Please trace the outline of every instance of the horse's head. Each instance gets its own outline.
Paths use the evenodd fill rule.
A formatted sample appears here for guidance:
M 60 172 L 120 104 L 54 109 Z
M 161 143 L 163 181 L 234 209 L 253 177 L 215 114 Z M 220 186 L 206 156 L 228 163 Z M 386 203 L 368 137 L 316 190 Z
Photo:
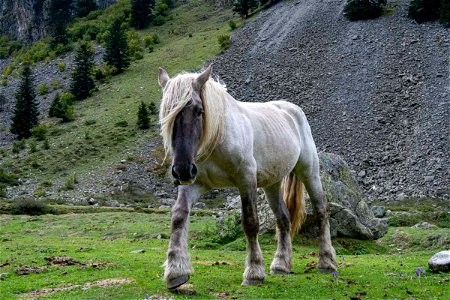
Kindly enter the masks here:
M 171 139 L 170 143 L 171 147 L 172 161 L 172 176 L 182 185 L 190 184 L 195 181 L 197 174 L 197 167 L 195 163 L 195 159 L 202 136 L 204 124 L 204 109 L 201 96 L 203 87 L 210 77 L 211 71 L 211 64 L 205 71 L 192 80 L 191 87 L 188 88 L 190 92 L 187 96 L 188 99 L 184 99 L 184 106 L 180 107 L 174 119 L 171 131 L 172 133 L 171 137 L 166 137 Z M 159 73 L 159 82 L 165 93 L 168 91 L 172 83 L 167 73 L 164 69 L 160 68 Z

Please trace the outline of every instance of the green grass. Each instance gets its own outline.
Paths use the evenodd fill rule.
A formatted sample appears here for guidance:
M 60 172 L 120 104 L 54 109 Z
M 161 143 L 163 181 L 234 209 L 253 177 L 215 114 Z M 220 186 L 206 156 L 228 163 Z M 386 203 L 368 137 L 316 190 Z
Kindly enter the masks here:
M 48 128 L 48 140 L 50 147 L 47 151 L 41 141 L 37 146 L 38 151 L 31 153 L 25 150 L 15 155 L 10 148 L 5 148 L 7 155 L 2 158 L 2 165 L 7 171 L 37 181 L 62 182 L 74 174 L 81 179 L 88 173 L 97 172 L 104 172 L 132 154 L 146 142 L 158 134 L 157 125 L 144 132 L 136 127 L 138 105 L 141 101 L 160 103 L 161 92 L 157 82 L 158 67 L 164 66 L 171 75 L 184 71 L 191 71 L 199 69 L 209 59 L 220 53 L 217 36 L 229 32 L 228 22 L 233 16 L 229 9 L 217 10 L 211 2 L 200 0 L 192 0 L 172 10 L 173 19 L 158 27 L 151 27 L 137 33 L 143 38 L 151 34 L 158 33 L 161 42 L 155 45 L 152 53 L 144 52 L 144 58 L 133 63 L 125 73 L 111 78 L 109 82 L 99 85 L 99 91 L 86 101 L 74 103 L 75 121 L 63 124 L 58 123 L 54 120 L 43 120 Z M 122 127 L 114 125 L 119 123 L 128 125 Z M 156 124 L 156 116 L 152 122 Z
M 427 261 L 435 250 L 426 248 L 403 254 L 387 254 L 388 245 L 384 245 L 383 241 L 373 242 L 358 242 L 366 247 L 367 253 L 363 255 L 338 255 L 339 273 L 337 281 L 329 274 L 317 274 L 315 269 L 305 274 L 307 264 L 318 259 L 312 252 L 318 252 L 317 241 L 303 238 L 295 241 L 293 274 L 285 276 L 268 275 L 264 284 L 259 287 L 240 287 L 246 252 L 242 238 L 217 250 L 212 250 L 199 247 L 190 250 L 195 271 L 186 290 L 193 295 L 171 293 L 165 289 L 162 266 L 167 248 L 170 224 L 168 214 L 128 212 L 100 212 L 98 213 L 32 216 L 0 215 L 0 230 L 1 248 L 0 265 L 9 262 L 6 266 L 0 267 L 0 273 L 4 273 L 0 282 L 0 293 L 3 299 L 23 299 L 32 291 L 47 288 L 63 287 L 112 278 L 130 278 L 131 283 L 118 286 L 83 288 L 41 295 L 46 299 L 143 299 L 146 293 L 152 296 L 184 298 L 216 298 L 220 295 L 245 299 L 277 298 L 316 299 L 348 299 L 359 294 L 362 299 L 377 299 L 381 298 L 396 299 L 412 298 L 419 299 L 445 299 L 448 294 L 448 275 L 428 272 L 421 276 L 420 283 L 414 272 L 418 266 L 426 267 Z M 190 234 L 190 248 L 201 240 L 210 238 L 215 222 L 211 217 L 201 214 L 191 217 Z M 266 234 L 260 237 L 267 272 L 276 247 L 273 234 Z M 86 265 L 60 266 L 48 264 L 45 257 L 67 256 Z M 13 272 L 23 266 L 46 267 L 42 273 L 19 276 Z M 342 239 L 333 241 L 337 249 L 342 251 Z M 142 249 L 144 253 L 130 253 Z M 358 241 L 346 240 L 351 244 Z

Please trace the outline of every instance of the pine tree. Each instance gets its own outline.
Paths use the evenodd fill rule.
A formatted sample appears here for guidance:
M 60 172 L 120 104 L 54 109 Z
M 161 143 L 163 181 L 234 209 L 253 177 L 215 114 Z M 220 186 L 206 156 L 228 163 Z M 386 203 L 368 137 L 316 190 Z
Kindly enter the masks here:
M 150 104 L 148 106 L 148 110 L 150 115 L 157 115 L 158 113 L 158 109 L 155 104 L 154 102 L 150 102 Z
M 129 59 L 129 55 L 127 37 L 125 31 L 122 27 L 122 19 L 118 17 L 113 23 L 109 30 L 108 35 L 106 39 L 106 48 L 105 52 L 104 59 L 108 66 L 113 67 L 113 73 L 116 74 L 122 73 L 130 64 Z
M 96 10 L 97 8 L 96 2 L 93 0 L 77 0 L 76 3 L 75 8 L 75 12 L 77 17 L 83 17 L 87 16 L 90 12 Z
M 70 21 L 72 16 L 72 0 L 51 0 L 49 4 L 48 17 L 48 28 L 50 36 L 52 37 L 50 45 L 52 49 L 56 49 L 59 44 L 66 45 L 68 42 L 68 35 L 66 29 L 67 25 Z
M 153 8 L 155 4 L 155 0 L 132 0 L 131 7 L 131 26 L 135 27 L 137 29 L 141 29 L 146 27 L 152 20 L 152 16 L 151 11 Z
M 18 139 L 27 138 L 31 136 L 31 129 L 38 124 L 38 103 L 37 105 L 35 90 L 30 67 L 29 65 L 25 65 L 22 72 L 20 85 L 16 95 L 16 103 L 12 118 L 11 133 L 16 134 Z
M 51 118 L 60 118 L 63 113 L 63 109 L 61 100 L 60 95 L 61 94 L 57 93 L 54 98 L 50 106 L 48 116 Z
M 234 3 L 233 7 L 233 11 L 237 12 L 242 18 L 247 18 L 249 14 L 250 10 L 252 10 L 258 7 L 259 3 L 259 1 L 257 0 L 236 0 Z
M 76 100 L 81 100 L 85 99 L 90 96 L 92 91 L 95 87 L 95 83 L 92 77 L 93 67 L 94 67 L 93 58 L 94 53 L 91 46 L 86 43 L 82 43 L 78 48 L 75 55 L 75 68 L 72 73 L 71 92 L 74 95 Z
M 141 101 L 138 111 L 138 117 L 137 124 L 140 129 L 148 129 L 150 126 L 149 113 L 147 107 L 143 101 Z

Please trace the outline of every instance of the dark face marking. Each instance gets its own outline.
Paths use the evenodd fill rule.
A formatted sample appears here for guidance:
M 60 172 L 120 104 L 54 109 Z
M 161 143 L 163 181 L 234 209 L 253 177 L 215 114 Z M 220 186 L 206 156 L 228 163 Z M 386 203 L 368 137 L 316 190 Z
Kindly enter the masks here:
M 199 96 L 193 92 L 193 98 L 181 111 L 177 116 L 174 123 L 172 140 L 173 150 L 172 176 L 181 184 L 190 184 L 194 182 L 197 174 L 197 168 L 194 161 L 197 151 L 203 129 L 203 110 L 202 103 Z

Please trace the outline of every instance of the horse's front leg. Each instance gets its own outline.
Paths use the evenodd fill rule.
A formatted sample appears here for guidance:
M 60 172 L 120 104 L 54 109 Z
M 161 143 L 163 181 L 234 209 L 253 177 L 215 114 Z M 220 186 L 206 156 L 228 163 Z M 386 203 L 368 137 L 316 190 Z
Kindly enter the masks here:
M 170 243 L 167 253 L 167 259 L 164 264 L 165 268 L 164 277 L 167 283 L 167 288 L 173 289 L 185 283 L 189 280 L 189 276 L 193 273 L 193 269 L 190 260 L 187 248 L 188 224 L 189 216 L 193 202 L 200 196 L 202 189 L 199 185 L 179 186 L 177 200 L 172 209 L 172 222 Z
M 248 184 L 239 187 L 242 204 L 242 226 L 247 238 L 247 255 L 245 273 L 244 271 L 242 285 L 257 285 L 262 284 L 265 278 L 265 273 L 262 254 L 258 240 L 259 225 L 256 202 L 257 200 L 256 177 L 254 180 L 250 180 Z

